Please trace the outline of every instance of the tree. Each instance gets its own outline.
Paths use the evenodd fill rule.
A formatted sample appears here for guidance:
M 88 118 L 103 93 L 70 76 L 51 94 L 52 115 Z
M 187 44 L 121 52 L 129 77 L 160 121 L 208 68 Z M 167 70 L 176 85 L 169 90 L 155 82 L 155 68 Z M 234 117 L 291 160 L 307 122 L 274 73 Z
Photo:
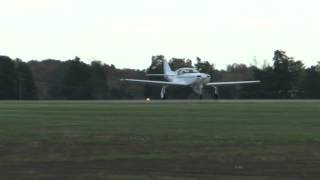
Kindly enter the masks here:
M 183 58 L 172 58 L 169 62 L 169 64 L 172 70 L 174 71 L 180 68 L 193 68 L 192 63 L 192 61 L 188 59 L 187 60 Z
M 262 81 L 261 82 L 261 83 L 249 85 L 241 89 L 241 98 L 251 99 L 252 98 L 266 99 L 275 98 L 278 96 L 276 91 L 274 90 L 277 89 L 277 85 L 274 80 L 275 74 L 274 70 L 272 66 L 265 66 L 261 69 L 260 69 L 256 67 L 252 67 L 253 71 L 253 79 Z
M 92 62 L 91 63 L 91 85 L 92 89 L 91 96 L 95 99 L 104 99 L 108 97 L 108 90 L 107 77 L 107 73 L 105 65 L 101 65 L 103 64 L 99 61 L 94 61 Z
M 84 63 L 76 56 L 75 59 L 71 60 L 61 63 L 59 67 L 52 73 L 51 77 L 53 77 L 50 84 L 49 92 L 52 97 L 56 99 L 93 99 L 92 92 L 92 86 L 91 79 L 92 75 L 91 71 L 90 66 Z
M 122 78 L 127 78 L 144 79 L 146 73 L 151 74 L 163 74 L 163 60 L 166 58 L 162 55 L 152 56 L 152 61 L 150 66 L 147 70 L 119 69 L 112 65 L 107 65 L 95 60 L 90 64 L 83 63 L 77 56 L 74 60 L 63 61 L 50 59 L 41 61 L 32 60 L 25 64 L 21 59 L 13 60 L 6 56 L 0 56 L 0 99 L 32 99 L 36 98 L 43 99 L 131 99 L 147 97 L 160 99 L 161 86 L 148 85 L 144 86 L 133 84 L 128 85 L 118 80 Z M 293 58 L 286 55 L 285 51 L 277 50 L 274 53 L 273 66 L 265 63 L 263 67 L 250 66 L 235 63 L 228 66 L 226 70 L 216 70 L 212 64 L 197 57 L 197 62 L 193 65 L 201 72 L 212 75 L 212 81 L 260 80 L 263 83 L 241 86 L 223 86 L 219 87 L 220 97 L 227 98 L 320 98 L 320 61 L 318 64 L 306 69 L 301 61 L 297 61 Z M 193 92 L 191 88 L 187 87 L 173 87 L 169 86 L 167 90 L 169 98 L 192 98 Z M 177 58 L 172 58 L 169 62 L 172 69 L 174 70 L 185 67 L 193 67 L 191 59 Z M 148 77 L 150 80 L 166 80 L 161 76 Z
M 6 56 L 0 56 L 0 99 L 17 99 L 18 95 L 17 86 L 17 75 L 15 69 L 15 65 L 13 61 L 10 58 Z
M 302 83 L 304 72 L 304 66 L 302 62 L 300 61 L 294 61 L 294 58 L 290 57 L 287 56 L 285 51 L 277 50 L 276 50 L 274 54 L 274 71 L 275 73 L 273 79 L 276 85 L 274 90 L 278 92 L 276 93 L 278 98 L 284 98 L 301 97 L 302 91 Z
M 303 63 L 301 62 L 303 61 L 295 61 L 291 60 L 290 62 L 289 60 L 289 70 L 291 78 L 291 89 L 290 93 L 291 97 L 296 98 L 300 98 L 304 97 L 304 84 L 306 73 L 306 71 Z
M 63 72 L 57 72 L 56 74 L 57 69 L 64 63 L 61 61 L 52 59 L 48 59 L 46 60 L 39 61 L 33 60 L 28 62 L 27 64 L 31 71 L 32 71 L 34 82 L 36 89 L 36 97 L 39 99 L 51 99 L 53 98 L 51 93 L 50 92 L 50 88 L 54 85 L 58 85 L 61 83 L 59 79 Z
M 80 58 L 77 57 L 73 60 L 71 60 L 67 62 L 67 69 L 64 78 L 62 82 L 62 92 L 64 96 L 68 99 L 92 99 L 91 86 L 91 76 L 90 67 L 86 64 L 80 61 Z
M 197 57 L 196 60 L 197 58 L 197 63 L 194 65 L 197 70 L 203 73 L 206 73 L 212 76 L 214 75 L 214 73 L 215 67 L 214 69 L 214 64 L 211 64 L 207 61 L 202 61 L 201 58 Z
M 305 97 L 308 98 L 315 98 L 319 99 L 320 97 L 320 62 L 317 62 L 319 63 L 315 66 L 312 66 L 306 70 L 305 84 L 304 88 L 305 92 Z
M 275 91 L 277 91 L 277 96 L 280 98 L 290 98 L 289 91 L 291 88 L 291 79 L 289 71 L 289 60 L 291 60 L 291 58 L 286 55 L 285 51 L 277 50 L 274 53 L 274 59 L 273 57 L 274 65 L 274 69 L 275 75 L 273 78 L 275 82 L 276 86 L 275 87 Z
M 20 59 L 16 59 L 15 61 L 6 56 L 0 56 L 0 99 L 34 99 L 36 94 L 34 82 L 33 77 L 33 75 L 30 69 L 26 63 L 21 61 Z
M 15 63 L 16 65 L 17 81 L 18 95 L 18 99 L 34 99 L 36 96 L 36 90 L 34 82 L 33 75 L 27 63 L 23 62 L 19 59 L 16 59 Z

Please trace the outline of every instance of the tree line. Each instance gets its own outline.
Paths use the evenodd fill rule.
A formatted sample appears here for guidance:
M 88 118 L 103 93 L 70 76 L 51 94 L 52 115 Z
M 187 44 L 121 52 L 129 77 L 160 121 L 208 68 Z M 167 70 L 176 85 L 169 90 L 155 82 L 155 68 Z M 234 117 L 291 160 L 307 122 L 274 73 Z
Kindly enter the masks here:
M 112 65 L 105 64 L 100 61 L 93 61 L 89 64 L 85 63 L 78 57 L 65 61 L 50 59 L 39 61 L 32 60 L 26 63 L 19 59 L 12 59 L 7 56 L 0 56 L 0 99 L 10 100 L 23 99 L 65 99 L 69 100 L 80 99 L 140 99 L 148 97 L 154 99 L 159 99 L 159 97 L 161 87 L 157 86 L 145 85 L 144 86 L 120 82 L 119 79 L 124 78 L 131 78 L 159 80 L 163 80 L 162 77 L 146 77 L 144 73 L 152 73 L 159 74 L 163 73 L 162 63 L 165 58 L 163 55 L 152 56 L 151 64 L 148 68 L 143 70 L 127 69 L 119 69 Z M 181 58 L 173 58 L 168 61 L 173 70 L 183 67 L 190 67 L 195 68 L 201 72 L 209 74 L 213 77 L 212 81 L 262 80 L 261 84 L 242 85 L 219 87 L 219 94 L 221 98 L 232 99 L 236 99 L 240 98 L 247 99 L 257 98 L 262 99 L 290 99 L 297 98 L 316 99 L 320 98 L 320 61 L 315 65 L 306 68 L 303 62 L 287 55 L 285 51 L 278 50 L 274 51 L 273 64 L 265 64 L 261 67 L 254 65 L 239 64 L 235 63 L 227 66 L 226 70 L 217 70 L 211 62 L 205 61 L 198 57 L 193 65 L 192 60 Z M 191 89 L 186 87 L 169 87 L 167 90 L 169 98 L 175 99 L 184 98 L 198 98 Z M 209 98 L 213 90 L 211 87 L 206 90 L 205 97 Z

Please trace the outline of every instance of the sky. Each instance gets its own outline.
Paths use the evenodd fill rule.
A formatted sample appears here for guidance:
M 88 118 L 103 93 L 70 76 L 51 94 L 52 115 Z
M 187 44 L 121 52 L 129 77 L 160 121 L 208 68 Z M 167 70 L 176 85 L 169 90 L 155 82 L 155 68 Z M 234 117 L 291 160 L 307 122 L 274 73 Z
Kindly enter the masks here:
M 12 58 L 20 58 L 26 61 L 31 60 L 55 59 L 64 60 L 73 59 L 76 55 L 88 63 L 94 60 L 100 60 L 107 64 L 113 64 L 118 68 L 144 69 L 149 66 L 153 55 L 164 54 L 167 60 L 173 57 L 195 59 L 199 57 L 212 63 L 219 69 L 223 69 L 229 64 L 236 63 L 255 64 L 255 58 L 260 66 L 265 61 L 272 63 L 273 52 L 278 49 L 285 50 L 287 55 L 303 61 L 307 66 L 314 65 L 320 60 L 320 20 L 320 0 L 165 0 L 0 0 L 0 55 L 6 55 Z

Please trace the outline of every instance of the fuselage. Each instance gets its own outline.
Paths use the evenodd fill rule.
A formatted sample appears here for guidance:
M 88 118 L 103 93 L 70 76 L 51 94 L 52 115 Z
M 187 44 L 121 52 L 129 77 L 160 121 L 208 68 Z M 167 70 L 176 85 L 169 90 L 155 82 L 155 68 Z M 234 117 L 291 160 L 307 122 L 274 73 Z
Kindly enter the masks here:
M 198 71 L 192 68 L 181 68 L 173 72 L 169 75 L 164 77 L 170 82 L 181 83 L 187 84 L 191 86 L 198 85 L 204 86 L 208 83 L 210 82 L 211 76 L 207 74 L 203 73 L 201 73 Z

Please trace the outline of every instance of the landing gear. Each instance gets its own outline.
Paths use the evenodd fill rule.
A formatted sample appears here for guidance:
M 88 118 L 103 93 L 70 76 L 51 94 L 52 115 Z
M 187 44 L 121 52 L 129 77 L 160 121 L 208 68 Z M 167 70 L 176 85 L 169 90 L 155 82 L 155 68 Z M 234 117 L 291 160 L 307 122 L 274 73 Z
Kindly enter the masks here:
M 193 84 L 192 88 L 194 92 L 198 95 L 199 95 L 199 98 L 200 100 L 203 99 L 203 84 L 201 83 L 196 83 L 194 84 Z
M 203 98 L 203 85 L 200 85 L 199 88 L 199 99 L 202 100 Z
M 219 97 L 218 88 L 217 87 L 213 87 L 213 91 L 211 95 L 213 99 L 216 99 L 216 101 Z
M 217 99 L 216 100 L 220 97 L 216 94 L 214 94 L 213 97 L 213 99 Z
M 163 86 L 161 90 L 160 96 L 162 100 L 163 100 L 167 99 L 166 92 L 166 87 L 168 86 Z

